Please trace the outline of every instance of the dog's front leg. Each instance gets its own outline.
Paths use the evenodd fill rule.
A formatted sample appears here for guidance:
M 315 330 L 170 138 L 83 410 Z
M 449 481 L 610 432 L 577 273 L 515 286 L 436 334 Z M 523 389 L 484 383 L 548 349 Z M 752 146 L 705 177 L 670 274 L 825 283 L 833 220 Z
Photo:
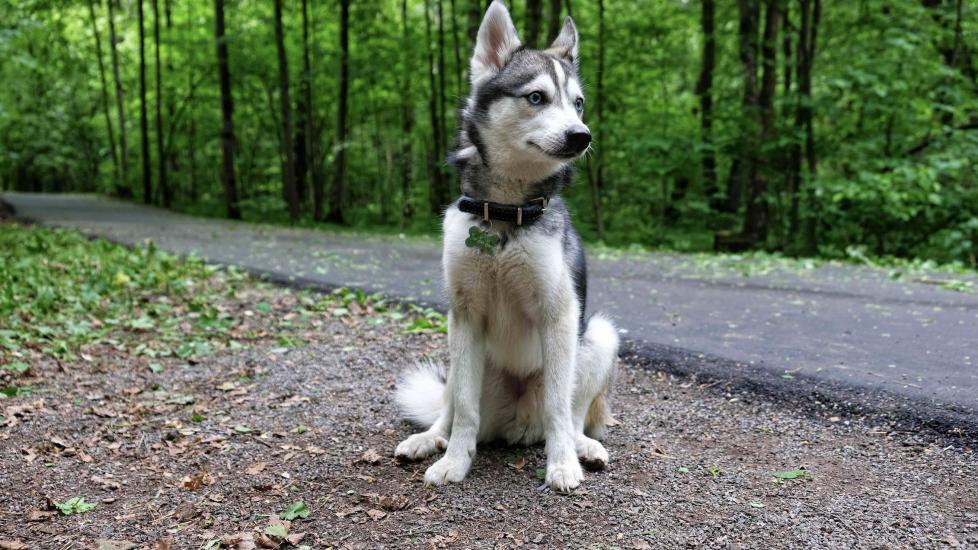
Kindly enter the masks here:
M 484 343 L 480 331 L 464 313 L 449 312 L 448 333 L 450 357 L 450 368 L 448 388 L 451 394 L 453 416 L 448 446 L 444 456 L 426 470 L 425 483 L 435 485 L 461 481 L 469 471 L 476 448 L 480 422 L 479 410 L 485 361 Z
M 544 412 L 547 462 L 546 482 L 549 487 L 558 491 L 568 491 L 577 487 L 583 479 L 583 472 L 577 458 L 572 417 L 572 396 L 577 348 L 577 315 L 574 307 L 567 307 L 553 318 L 547 320 L 543 329 Z

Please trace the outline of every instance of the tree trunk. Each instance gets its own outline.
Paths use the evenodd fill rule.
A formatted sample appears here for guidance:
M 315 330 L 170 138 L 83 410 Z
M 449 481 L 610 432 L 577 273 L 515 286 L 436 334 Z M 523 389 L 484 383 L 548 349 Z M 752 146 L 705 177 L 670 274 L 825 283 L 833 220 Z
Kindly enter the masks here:
M 114 6 L 115 0 L 108 0 L 108 15 L 110 48 L 115 86 L 116 105 L 118 117 L 121 177 L 117 183 L 116 194 L 121 197 L 128 198 L 132 196 L 132 190 L 130 186 L 127 137 L 124 104 L 124 91 L 121 80 L 117 48 L 117 41 L 115 29 L 115 15 Z
M 298 117 L 296 133 L 296 161 L 297 187 L 301 203 L 307 194 L 309 182 L 308 178 L 311 166 L 310 160 L 311 144 L 313 137 L 313 100 L 311 90 L 312 73 L 310 60 L 309 41 L 308 0 L 302 0 L 301 4 L 302 16 L 302 37 L 303 69 L 300 84 L 300 100 L 297 106 Z M 315 211 L 315 200 L 321 200 L 321 195 L 319 198 L 313 197 Z
M 290 99 L 287 60 L 282 23 L 282 0 L 274 0 L 274 24 L 276 47 L 278 57 L 281 121 L 281 131 L 282 135 L 281 144 L 281 172 L 283 192 L 288 208 L 290 220 L 295 223 L 299 217 L 299 205 L 296 187 L 295 166 L 293 143 L 293 132 L 292 109 Z
M 713 113 L 713 77 L 716 45 L 714 28 L 715 18 L 715 0 L 702 0 L 702 7 L 701 24 L 703 36 L 703 53 L 700 77 L 697 84 L 696 92 L 700 99 L 701 133 L 701 139 L 703 143 L 702 164 L 702 169 L 704 184 L 704 191 L 713 209 L 718 207 L 717 199 L 716 162 L 712 133 Z
M 340 0 L 340 63 L 339 92 L 337 112 L 337 153 L 334 168 L 335 168 L 331 203 L 327 221 L 342 224 L 343 220 L 343 199 L 345 194 L 346 180 L 346 154 L 348 103 L 349 39 L 349 12 L 350 0 Z
M 142 158 L 143 203 L 152 204 L 152 186 L 151 163 L 148 129 L 148 116 L 146 98 L 146 75 L 145 52 L 145 33 L 143 0 L 137 0 L 138 18 L 139 52 L 140 107 L 141 152 Z
M 237 188 L 234 161 L 235 140 L 233 124 L 233 100 L 228 59 L 228 49 L 225 34 L 224 9 L 224 0 L 215 0 L 215 31 L 221 99 L 222 117 L 222 127 L 221 136 L 223 163 L 222 180 L 227 217 L 233 219 L 241 219 L 241 213 L 238 205 Z
M 548 46 L 553 43 L 562 28 L 560 15 L 561 15 L 562 0 L 550 0 L 549 3 L 547 40 L 545 46 Z
M 191 202 L 196 202 L 198 198 L 196 152 L 197 142 L 196 115 L 195 109 L 196 103 L 194 80 L 194 67 L 196 59 L 196 48 L 191 45 L 187 50 L 189 58 L 187 65 L 187 80 L 189 92 L 188 97 L 189 120 L 188 137 L 188 144 L 186 153 L 189 163 L 189 191 L 188 195 Z M 185 36 L 191 36 L 194 29 L 194 21 L 193 12 L 194 2 L 187 2 L 187 26 Z
M 467 21 L 468 53 L 471 54 L 474 49 L 478 32 L 483 14 L 483 0 L 468 0 Z
M 451 30 L 453 43 L 456 79 L 456 102 L 462 98 L 463 80 L 463 68 L 458 31 L 456 4 L 456 0 L 450 0 L 450 10 Z
M 817 174 L 817 162 L 814 136 L 811 85 L 811 74 L 813 69 L 816 49 L 818 27 L 821 13 L 821 0 L 813 0 L 813 7 L 810 32 L 808 36 L 806 60 L 807 65 L 806 69 L 807 79 L 804 102 L 805 154 L 807 162 L 809 187 L 807 191 L 809 215 L 806 219 L 805 228 L 805 253 L 811 255 L 815 253 L 817 245 L 816 236 L 816 211 L 817 207 L 815 193 L 813 187 L 815 178 Z
M 439 115 L 439 91 L 435 75 L 436 70 L 434 53 L 431 47 L 431 40 L 432 36 L 430 9 L 430 0 L 425 0 L 425 34 L 427 47 L 429 86 L 429 109 L 430 119 L 433 136 L 433 150 L 429 150 L 428 160 L 429 168 L 432 178 L 431 191 L 429 196 L 431 212 L 436 215 L 440 215 L 442 205 L 445 201 L 444 185 L 444 172 L 441 165 L 443 157 L 441 146 L 443 139 L 441 133 L 441 125 Z
M 101 97 L 107 133 L 113 164 L 113 185 L 114 189 L 119 189 L 119 162 L 114 135 L 113 127 L 110 115 L 110 111 L 108 95 L 108 90 L 103 59 L 101 43 L 101 39 L 98 28 L 94 5 L 94 0 L 89 0 L 88 4 L 93 33 L 95 41 L 98 66 L 101 88 Z
M 437 8 L 438 52 L 439 97 L 439 115 L 441 142 L 440 146 L 441 156 L 438 163 L 443 163 L 447 154 L 447 118 L 445 68 L 445 33 L 443 15 L 443 0 L 437 0 Z
M 542 24 L 543 12 L 542 0 L 526 0 L 525 29 L 523 36 L 523 45 L 531 49 L 537 48 Z
M 154 16 L 155 67 L 155 121 L 157 156 L 157 164 L 158 174 L 157 191 L 160 195 L 161 201 L 165 208 L 170 208 L 172 201 L 172 193 L 169 187 L 167 179 L 166 152 L 165 153 L 162 108 L 162 73 L 160 49 L 160 14 L 158 6 L 158 0 L 150 0 Z
M 404 66 L 403 79 L 401 87 L 401 138 L 402 142 L 400 156 L 401 188 L 401 228 L 404 229 L 413 215 L 410 197 L 410 187 L 412 172 L 412 140 L 413 114 L 411 96 L 412 64 L 413 55 L 411 49 L 408 19 L 407 0 L 401 0 L 402 31 L 402 42 L 401 46 L 402 62 Z
M 598 0 L 598 62 L 594 113 L 598 124 L 593 128 L 594 140 L 598 145 L 601 152 L 604 142 L 604 83 L 605 61 L 605 17 L 604 0 Z M 605 231 L 602 214 L 601 194 L 603 187 L 603 153 L 597 152 L 588 157 L 588 175 L 590 183 L 592 209 L 596 228 L 599 238 L 603 238 Z
M 727 187 L 725 210 L 734 214 L 739 208 L 742 195 L 748 181 L 752 181 L 756 169 L 755 152 L 757 148 L 757 111 L 758 103 L 757 80 L 757 67 L 758 29 L 760 17 L 760 9 L 759 0 L 738 0 L 739 18 L 739 55 L 743 76 L 742 112 L 740 118 L 741 127 L 737 153 L 733 161 Z
M 758 102 L 759 114 L 760 138 L 751 152 L 751 158 L 755 165 L 749 185 L 744 224 L 744 233 L 763 246 L 767 238 L 769 222 L 769 210 L 766 197 L 768 185 L 769 163 L 765 160 L 772 155 L 761 152 L 762 145 L 772 139 L 774 119 L 774 100 L 777 84 L 777 42 L 778 28 L 781 18 L 779 10 L 780 0 L 766 0 L 766 9 L 762 48 L 763 78 Z

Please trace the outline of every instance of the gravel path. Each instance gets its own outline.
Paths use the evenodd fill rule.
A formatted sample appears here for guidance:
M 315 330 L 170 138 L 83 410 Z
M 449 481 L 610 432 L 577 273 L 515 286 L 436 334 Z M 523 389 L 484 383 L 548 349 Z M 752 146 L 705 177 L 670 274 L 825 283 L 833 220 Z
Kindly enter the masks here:
M 563 496 L 542 488 L 536 470 L 544 466 L 543 448 L 483 447 L 465 483 L 437 489 L 423 487 L 422 474 L 428 462 L 403 466 L 393 459 L 393 447 L 413 429 L 397 419 L 391 393 L 397 372 L 423 355 L 445 360 L 445 337 L 437 334 L 404 334 L 397 324 L 374 325 L 358 314 L 337 317 L 326 312 L 289 336 L 311 344 L 284 352 L 273 340 L 191 362 L 165 358 L 162 372 L 150 372 L 144 358 L 121 360 L 107 347 L 73 364 L 38 363 L 31 370 L 44 390 L 33 397 L 2 401 L 5 425 L 0 431 L 0 483 L 4 488 L 0 541 L 30 543 L 23 548 L 198 548 L 215 539 L 242 550 L 257 542 L 275 514 L 301 500 L 311 514 L 287 527 L 298 543 L 313 548 L 888 548 L 937 548 L 978 546 L 978 460 L 973 449 L 929 441 L 859 417 L 815 419 L 783 404 L 738 391 L 728 392 L 660 371 L 622 364 L 614 408 L 619 422 L 605 442 L 612 458 L 608 471 L 588 474 L 580 490 Z M 70 516 L 44 516 L 45 502 L 79 495 L 98 505 L 91 512 Z M 278 309 L 262 322 L 271 327 L 289 326 L 288 309 Z M 806 476 L 776 483 L 773 473 L 804 468 Z M 229 311 L 243 311 L 255 297 L 244 296 L 241 304 L 225 304 Z M 289 290 L 279 289 L 277 297 L 260 298 L 272 303 L 287 301 Z
M 697 373 L 704 377 L 819 409 L 826 400 L 860 412 L 872 410 L 905 423 L 909 430 L 924 427 L 941 433 L 978 438 L 978 293 L 948 291 L 939 285 L 950 276 L 938 274 L 908 276 L 895 281 L 892 271 L 834 264 L 806 269 L 802 263 L 788 269 L 771 263 L 667 254 L 629 254 L 590 252 L 590 308 L 610 312 L 627 332 L 632 356 L 677 374 Z M 279 281 L 321 287 L 350 286 L 437 305 L 442 302 L 438 244 L 433 240 L 351 235 L 203 219 L 92 196 L 5 193 L 2 197 L 16 207 L 19 215 L 46 224 L 76 228 L 87 233 L 130 244 L 152 239 L 159 247 L 179 253 L 195 253 L 215 262 L 239 265 Z M 975 277 L 959 276 L 951 283 L 978 289 Z

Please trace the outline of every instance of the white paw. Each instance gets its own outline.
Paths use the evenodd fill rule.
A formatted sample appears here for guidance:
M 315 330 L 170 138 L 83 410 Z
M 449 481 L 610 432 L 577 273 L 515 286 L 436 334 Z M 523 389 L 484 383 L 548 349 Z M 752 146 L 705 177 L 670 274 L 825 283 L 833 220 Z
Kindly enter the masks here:
M 594 439 L 584 436 L 579 435 L 576 439 L 576 451 L 577 455 L 586 468 L 594 470 L 600 470 L 605 468 L 609 461 L 609 457 L 608 453 L 601 443 Z
M 440 450 L 444 450 L 447 446 L 447 441 L 442 437 L 424 432 L 414 434 L 403 441 L 396 447 L 395 456 L 401 460 L 419 460 L 427 457 Z
M 576 461 L 559 464 L 549 465 L 546 472 L 546 484 L 553 490 L 561 492 L 567 492 L 577 487 L 583 479 L 583 473 L 581 465 Z
M 465 477 L 470 467 L 471 461 L 465 461 L 445 456 L 429 467 L 425 473 L 425 483 L 428 485 L 443 485 L 447 483 L 454 483 L 461 482 Z

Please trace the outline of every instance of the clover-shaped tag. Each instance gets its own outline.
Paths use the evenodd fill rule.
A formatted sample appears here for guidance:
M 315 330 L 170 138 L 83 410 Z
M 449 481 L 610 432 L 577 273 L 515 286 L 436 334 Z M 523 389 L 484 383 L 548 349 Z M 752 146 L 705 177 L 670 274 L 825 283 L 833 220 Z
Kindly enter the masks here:
M 499 241 L 499 237 L 488 232 L 476 226 L 472 226 L 469 230 L 469 236 L 465 241 L 466 246 L 470 248 L 477 248 L 484 254 L 491 256 L 494 254 L 494 250 Z

